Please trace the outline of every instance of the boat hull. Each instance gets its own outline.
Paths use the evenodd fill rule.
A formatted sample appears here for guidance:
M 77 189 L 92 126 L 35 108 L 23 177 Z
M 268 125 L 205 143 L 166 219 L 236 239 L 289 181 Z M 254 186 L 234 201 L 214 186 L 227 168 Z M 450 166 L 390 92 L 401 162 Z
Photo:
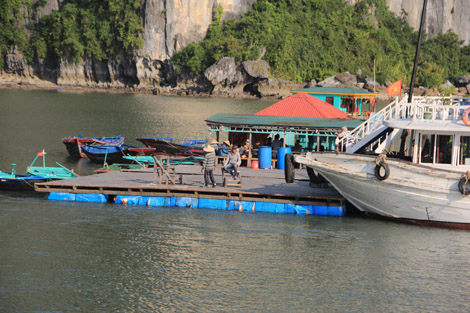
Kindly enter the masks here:
M 421 224 L 459 228 L 470 228 L 470 196 L 465 197 L 459 192 L 458 185 L 462 173 L 447 171 L 440 169 L 435 169 L 400 160 L 387 159 L 386 163 L 391 171 L 389 177 L 381 181 L 375 177 L 376 156 L 366 156 L 349 154 L 323 153 L 313 153 L 304 157 L 296 155 L 295 160 L 312 168 L 317 171 L 329 181 L 344 197 L 361 211 L 374 215 Z
M 79 136 L 64 137 L 62 140 L 70 156 L 79 157 L 87 157 L 81 150 L 80 145 L 86 145 L 103 144 L 121 146 L 123 145 L 124 139 L 122 136 L 106 137 L 86 137 L 82 138 L 80 134 Z
M 33 191 L 35 183 L 41 183 L 46 182 L 51 180 L 50 178 L 34 176 L 29 177 L 21 175 L 17 175 L 17 177 L 13 178 L 0 178 L 0 190 L 11 191 Z
M 203 150 L 204 144 L 200 143 L 192 144 L 178 144 L 156 138 L 137 138 L 136 140 L 141 142 L 150 148 L 154 148 L 154 151 L 148 154 L 163 154 L 177 156 L 204 155 L 204 151 Z
M 91 162 L 103 164 L 105 162 L 109 164 L 118 163 L 124 163 L 128 162 L 127 160 L 122 157 L 129 155 L 133 156 L 137 154 L 136 153 L 125 149 L 107 153 L 103 153 L 91 152 L 87 150 L 83 149 L 82 150 L 86 155 L 87 157 Z

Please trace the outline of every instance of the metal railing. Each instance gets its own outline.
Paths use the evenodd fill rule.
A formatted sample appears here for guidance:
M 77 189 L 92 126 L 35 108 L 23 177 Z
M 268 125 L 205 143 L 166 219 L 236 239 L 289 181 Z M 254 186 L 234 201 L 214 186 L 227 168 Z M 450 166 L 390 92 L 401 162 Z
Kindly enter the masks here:
M 398 105 L 407 101 L 405 96 L 400 102 L 396 99 L 378 112 L 371 115 L 368 119 L 353 130 L 346 136 L 339 140 L 339 146 L 348 148 L 353 146 L 361 140 L 383 126 L 383 121 L 396 117 L 395 116 L 396 109 Z
M 462 112 L 470 106 L 470 98 L 456 97 L 414 97 L 412 103 L 408 103 L 400 104 L 397 108 L 395 119 L 406 119 L 431 120 L 458 120 L 461 118 Z

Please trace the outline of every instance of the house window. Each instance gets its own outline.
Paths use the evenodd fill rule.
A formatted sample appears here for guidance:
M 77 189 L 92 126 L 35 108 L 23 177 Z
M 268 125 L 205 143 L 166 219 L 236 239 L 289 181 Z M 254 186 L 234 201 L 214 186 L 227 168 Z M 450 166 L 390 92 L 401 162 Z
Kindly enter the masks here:
M 326 97 L 326 101 L 324 102 L 330 103 L 328 104 L 334 105 L 334 97 Z

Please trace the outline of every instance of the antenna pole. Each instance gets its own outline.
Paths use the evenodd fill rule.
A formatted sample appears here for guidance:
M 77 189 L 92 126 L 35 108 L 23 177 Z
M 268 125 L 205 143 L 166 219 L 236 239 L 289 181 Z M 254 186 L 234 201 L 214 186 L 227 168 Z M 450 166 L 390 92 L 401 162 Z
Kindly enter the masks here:
M 426 14 L 427 0 L 424 0 L 423 5 L 420 24 L 418 39 L 416 50 L 412 75 L 409 94 L 408 103 L 412 102 L 413 91 L 416 77 L 417 65 L 419 57 L 420 48 L 425 20 Z

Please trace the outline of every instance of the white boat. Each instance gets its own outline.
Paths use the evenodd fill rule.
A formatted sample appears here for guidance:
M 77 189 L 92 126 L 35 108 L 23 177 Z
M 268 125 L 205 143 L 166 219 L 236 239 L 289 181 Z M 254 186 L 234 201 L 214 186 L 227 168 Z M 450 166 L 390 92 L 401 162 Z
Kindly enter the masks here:
M 396 100 L 351 132 L 352 140 L 346 141 L 346 153 L 309 153 L 304 156 L 294 156 L 294 161 L 312 168 L 319 173 L 341 193 L 346 199 L 363 212 L 413 223 L 453 228 L 470 229 L 470 171 L 470 128 L 463 121 L 470 110 L 470 98 L 440 97 L 429 98 L 415 97 L 412 103 L 407 103 L 405 96 L 402 101 Z

